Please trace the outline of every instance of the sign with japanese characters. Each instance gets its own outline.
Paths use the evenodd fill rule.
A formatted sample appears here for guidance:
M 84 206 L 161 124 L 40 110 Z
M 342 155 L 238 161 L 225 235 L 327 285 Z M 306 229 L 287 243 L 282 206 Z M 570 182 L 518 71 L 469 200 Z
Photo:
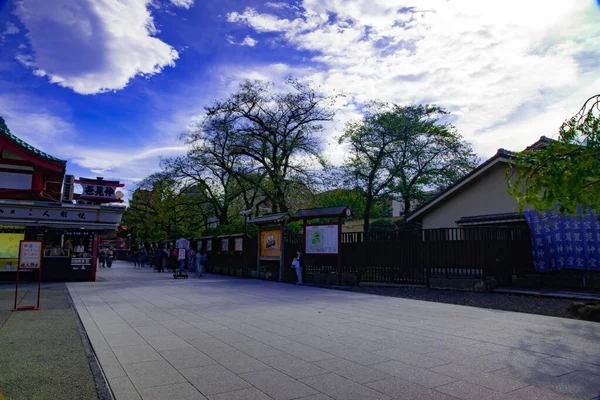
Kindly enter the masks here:
M 93 179 L 81 178 L 74 181 L 82 186 L 82 194 L 75 194 L 74 197 L 77 200 L 87 201 L 100 203 L 121 202 L 122 200 L 116 195 L 116 189 L 125 186 L 117 181 L 106 181 L 102 179 Z
M 28 241 L 24 240 L 20 242 L 19 261 L 18 268 L 30 270 L 31 269 L 39 269 L 41 266 L 42 253 L 43 247 L 43 243 L 40 241 Z
M 118 223 L 121 218 L 121 212 L 111 212 L 107 210 L 86 208 L 71 206 L 73 207 L 64 207 L 32 206 L 28 207 L 8 205 L 0 203 L 0 219 L 4 219 L 50 221 L 68 221 L 114 223 Z
M 228 251 L 229 249 L 229 240 L 227 239 L 222 239 L 221 242 L 221 251 Z

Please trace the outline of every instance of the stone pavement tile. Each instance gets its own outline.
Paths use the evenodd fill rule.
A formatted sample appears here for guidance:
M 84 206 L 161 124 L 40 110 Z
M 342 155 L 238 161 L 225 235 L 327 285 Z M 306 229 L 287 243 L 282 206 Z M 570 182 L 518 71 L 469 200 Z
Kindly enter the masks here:
M 329 339 L 325 339 L 316 335 L 307 333 L 298 335 L 290 336 L 286 337 L 299 343 L 318 349 L 324 349 L 322 348 L 333 346 L 337 344 L 337 342 L 333 340 Z
M 113 348 L 115 355 L 121 364 L 137 363 L 142 362 L 153 361 L 157 361 L 162 360 L 161 356 L 154 348 L 147 344 L 140 344 L 142 345 L 124 346 L 119 346 Z
M 219 330 L 211 331 L 209 334 L 225 343 L 230 344 L 239 342 L 250 341 L 254 339 L 230 329 L 223 329 Z
M 172 317 L 172 319 L 169 319 L 160 321 L 160 324 L 168 329 L 185 328 L 190 328 L 191 326 L 190 324 L 185 321 L 175 317 Z
M 119 377 L 117 378 L 113 378 L 109 380 L 110 387 L 113 392 L 116 399 L 121 400 L 142 400 L 139 394 L 128 377 Z
M 384 350 L 376 351 L 375 354 L 387 357 L 389 359 L 393 359 L 408 364 L 423 368 L 430 368 L 443 365 L 450 362 L 443 360 L 437 358 L 429 357 L 425 355 L 417 354 L 409 352 L 405 350 L 395 349 L 388 349 Z
M 313 364 L 287 354 L 284 354 L 280 356 L 261 358 L 260 361 L 296 379 L 308 377 L 327 373 L 329 372 Z
M 211 355 L 214 360 L 236 374 L 238 374 L 255 371 L 263 369 L 269 369 L 269 366 L 240 351 L 236 351 L 234 352 L 219 353 Z
M 207 400 L 194 386 L 192 386 L 189 382 L 180 383 L 148 388 L 140 389 L 139 392 L 141 395 L 143 400 L 163 400 L 167 399 L 188 400 Z
M 183 348 L 171 350 L 163 350 L 159 352 L 175 369 L 179 369 L 195 367 L 208 365 L 217 363 L 214 360 L 195 348 Z
M 132 317 L 123 317 L 123 318 L 127 323 L 129 325 L 134 328 L 138 327 L 151 326 L 160 326 L 159 322 L 158 322 L 151 318 L 146 316 L 134 316 Z
M 147 344 L 144 338 L 142 337 L 135 331 L 131 333 L 120 333 L 104 334 L 106 340 L 111 347 L 124 346 Z
M 221 365 L 208 365 L 199 367 L 189 368 L 179 370 L 183 376 L 199 390 L 203 395 L 208 396 L 219 393 L 235 391 L 242 389 L 251 388 L 251 385 Z
M 335 357 L 331 354 L 300 343 L 289 343 L 291 344 L 279 345 L 273 346 L 276 348 L 284 352 L 308 362 L 316 361 Z
M 586 372 L 600 376 L 600 365 L 595 365 L 565 358 L 553 357 L 548 358 L 544 359 L 544 363 L 552 365 L 558 365 L 567 368 L 573 369 L 573 370 Z
M 446 375 L 457 379 L 462 380 L 504 393 L 507 393 L 512 391 L 530 385 L 523 381 L 503 376 L 493 373 L 488 373 L 475 369 L 456 364 L 448 364 L 439 367 L 431 368 L 430 371 Z
M 179 337 L 187 341 L 206 338 L 211 338 L 211 336 L 197 328 L 193 327 L 189 327 L 185 328 L 173 328 L 168 330 L 173 333 Z
M 330 374 L 322 375 L 301 379 L 301 381 L 321 392 L 337 400 L 386 400 L 391 398 L 384 394 L 332 373 Z
M 506 368 L 510 364 L 486 360 L 476 357 L 470 357 L 462 353 L 446 350 L 442 350 L 437 352 L 427 354 L 427 356 L 433 358 L 473 368 L 486 372 L 490 372 Z
M 460 399 L 469 400 L 478 400 L 483 399 L 490 400 L 503 399 L 503 394 L 499 392 L 471 383 L 463 381 L 455 381 L 457 382 L 450 383 L 446 385 L 435 388 L 435 391 L 438 391 Z
M 250 333 L 246 332 L 245 335 L 253 339 L 271 346 L 275 347 L 281 345 L 291 344 L 296 342 L 288 337 L 284 337 L 261 329 L 261 330 L 256 332 Z
M 116 334 L 135 333 L 135 330 L 130 326 L 127 323 L 123 322 L 115 324 L 108 324 L 100 323 L 95 320 L 98 327 L 104 336 Z
M 161 325 L 154 325 L 150 326 L 143 326 L 134 328 L 138 333 L 138 334 L 144 338 L 147 338 L 153 336 L 162 336 L 171 334 L 171 331 Z
M 120 364 L 114 364 L 112 365 L 102 365 L 102 370 L 107 379 L 111 380 L 109 379 L 120 377 L 127 377 L 127 375 L 124 370 Z
M 334 358 L 314 362 L 313 364 L 348 379 L 361 384 L 387 378 L 390 376 L 383 372 L 340 358 Z
M 296 329 L 291 328 L 281 325 L 273 323 L 269 324 L 267 324 L 260 327 L 262 329 L 274 334 L 281 336 L 287 336 L 298 335 L 299 333 L 303 333 L 305 332 L 300 332 Z
M 160 336 L 153 336 L 146 338 L 147 342 L 158 351 L 165 350 L 172 350 L 182 348 L 190 348 L 193 346 L 187 342 L 179 337 L 172 334 Z
M 273 369 L 268 369 L 242 374 L 239 376 L 269 396 L 277 400 L 286 400 L 299 398 L 318 393 L 317 391 L 306 385 L 280 372 Z
M 235 348 L 214 338 L 203 338 L 191 340 L 188 342 L 199 350 L 206 354 L 210 355 L 215 354 L 222 352 L 232 352 L 237 350 Z
M 211 395 L 209 396 L 209 400 L 271 400 L 271 398 L 254 387 L 249 389 L 245 389 L 229 392 Z
M 368 383 L 365 386 L 388 395 L 395 399 L 404 400 L 412 400 L 416 399 L 421 400 L 453 400 L 454 398 L 436 391 L 417 385 L 396 377 L 394 377 Z
M 280 350 L 276 349 L 261 342 L 253 340 L 250 341 L 234 343 L 231 343 L 231 346 L 255 358 L 261 358 L 282 355 L 286 354 Z
M 348 360 L 364 365 L 368 365 L 385 362 L 391 359 L 380 354 L 376 354 L 379 352 L 372 353 L 353 348 L 347 345 L 341 344 L 335 344 L 337 345 L 326 347 L 323 351 Z
M 189 324 L 205 332 L 208 332 L 218 330 L 226 329 L 228 328 L 224 326 L 216 323 L 209 320 L 203 320 L 205 321 L 200 321 L 192 322 Z
M 297 400 L 332 400 L 332 398 L 321 393 L 319 394 L 313 395 L 305 397 L 300 398 Z
M 372 365 L 371 368 L 377 369 L 390 375 L 395 376 L 416 384 L 429 388 L 433 388 L 456 381 L 456 379 L 448 376 L 440 374 L 396 361 L 390 361 L 384 363 Z
M 573 398 L 569 397 L 563 396 L 542 388 L 534 386 L 526 386 L 528 387 L 521 388 L 507 394 L 506 397 L 511 400 L 569 400 Z
M 138 389 L 155 386 L 160 386 L 175 383 L 185 382 L 185 378 L 178 373 L 172 366 L 162 359 L 161 361 L 154 361 L 132 364 L 125 364 L 123 367 L 134 385 Z
M 577 371 L 558 377 L 552 377 L 546 381 L 542 387 L 546 389 L 563 395 L 586 399 L 595 398 L 600 395 L 600 380 L 597 375 L 584 372 Z M 536 384 L 536 386 L 542 386 L 540 385 Z
M 381 342 L 377 342 L 351 336 L 344 336 L 333 339 L 336 342 L 345 344 L 363 351 L 371 352 L 385 349 L 394 347 Z

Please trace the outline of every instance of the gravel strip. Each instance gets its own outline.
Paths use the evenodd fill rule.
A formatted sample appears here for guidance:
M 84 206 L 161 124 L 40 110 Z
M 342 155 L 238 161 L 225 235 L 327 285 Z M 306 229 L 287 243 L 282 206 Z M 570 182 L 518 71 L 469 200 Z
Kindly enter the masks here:
M 70 399 L 85 400 L 110 398 L 110 394 L 101 380 L 96 379 L 90 365 L 91 360 L 91 349 L 86 349 L 83 339 L 87 340 L 81 326 L 78 318 L 70 303 L 70 298 L 63 283 L 49 288 L 42 287 L 40 310 L 3 313 L 4 322 L 0 328 L 0 393 L 10 400 L 27 399 Z M 0 291 L 0 306 L 4 311 L 12 309 L 14 301 L 14 288 L 2 287 Z M 20 304 L 35 304 L 37 293 L 37 287 L 33 290 L 24 288 L 18 292 L 22 297 Z
M 334 289 L 392 297 L 404 298 L 427 301 L 470 306 L 484 308 L 519 312 L 574 319 L 581 319 L 569 312 L 568 307 L 577 300 L 533 296 L 496 293 L 482 293 L 432 289 L 421 287 L 329 287 Z

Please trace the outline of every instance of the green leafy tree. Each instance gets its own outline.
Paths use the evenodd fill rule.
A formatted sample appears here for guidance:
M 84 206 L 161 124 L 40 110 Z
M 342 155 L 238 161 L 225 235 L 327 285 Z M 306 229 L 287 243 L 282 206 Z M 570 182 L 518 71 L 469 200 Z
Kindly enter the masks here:
M 594 211 L 600 211 L 600 95 L 595 95 L 587 100 L 577 114 L 563 123 L 559 130 L 558 140 L 550 140 L 545 147 L 528 149 L 519 153 L 517 157 L 511 162 L 511 166 L 507 172 L 509 191 L 517 201 L 521 210 L 526 206 L 530 206 L 542 212 L 551 209 L 558 205 L 560 211 L 567 214 L 575 214 L 579 206 L 591 206 Z
M 123 216 L 123 224 L 127 226 L 129 232 L 138 240 L 161 240 L 195 236 L 206 224 L 206 218 L 197 207 L 198 202 L 194 198 L 195 194 L 181 190 L 176 180 L 163 173 L 155 173 L 144 179 L 133 194 L 128 207 Z
M 413 206 L 425 198 L 427 189 L 443 187 L 460 178 L 477 165 L 478 160 L 469 143 L 465 142 L 451 124 L 441 122 L 441 118 L 448 113 L 440 107 L 428 105 L 415 105 L 403 106 L 374 102 L 368 108 L 362 121 L 349 123 L 340 139 L 340 143 L 349 143 L 349 155 L 344 166 L 355 186 L 365 191 L 364 231 L 368 232 L 374 204 L 393 197 L 400 197 L 404 204 L 404 215 L 408 216 Z

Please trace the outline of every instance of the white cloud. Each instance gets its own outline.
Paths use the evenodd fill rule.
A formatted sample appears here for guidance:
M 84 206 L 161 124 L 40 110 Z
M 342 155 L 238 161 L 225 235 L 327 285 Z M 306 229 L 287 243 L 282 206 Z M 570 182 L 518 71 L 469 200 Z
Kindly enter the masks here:
M 258 42 L 258 40 L 251 38 L 253 37 L 247 36 L 246 36 L 242 42 L 239 44 L 245 46 L 254 47 Z
M 576 112 L 579 104 L 596 91 L 599 83 L 594 72 L 600 61 L 600 8 L 591 0 L 553 1 L 542 0 L 491 2 L 475 0 L 458 0 L 450 2 L 440 0 L 303 0 L 301 15 L 276 8 L 265 14 L 248 7 L 242 12 L 231 12 L 227 16 L 229 22 L 246 25 L 258 32 L 279 33 L 280 38 L 296 49 L 311 52 L 310 66 L 296 74 L 326 89 L 349 93 L 346 106 L 356 116 L 357 105 L 375 99 L 406 104 L 416 102 L 437 103 L 452 111 L 459 131 L 476 146 L 476 150 L 483 156 L 491 156 L 500 146 L 517 150 L 544 134 L 553 135 L 563 120 Z M 271 65 L 240 71 L 240 75 L 274 76 Z
M 17 58 L 26 66 L 32 68 L 37 76 L 47 76 L 50 82 L 69 88 L 80 94 L 92 94 L 124 88 L 130 80 L 137 75 L 148 77 L 161 72 L 164 67 L 173 65 L 179 54 L 174 48 L 153 36 L 157 33 L 152 17 L 147 7 L 151 0 L 52 0 L 19 0 L 15 12 L 27 29 L 26 35 L 30 42 L 32 50 L 32 54 L 22 54 Z M 191 6 L 192 0 L 173 0 L 181 6 Z
M 3 36 L 13 35 L 19 32 L 20 31 L 18 27 L 14 24 L 10 22 L 7 22 L 5 26 L 5 30 L 0 34 L 0 38 L 5 37 Z
M 242 46 L 254 47 L 257 43 L 258 45 L 258 40 L 255 39 L 247 35 L 241 42 L 236 42 L 234 37 L 230 35 L 227 35 L 226 38 L 229 44 L 233 45 Z
M 172 4 L 176 6 L 177 7 L 185 8 L 188 9 L 192 7 L 195 1 L 196 0 L 170 0 Z

